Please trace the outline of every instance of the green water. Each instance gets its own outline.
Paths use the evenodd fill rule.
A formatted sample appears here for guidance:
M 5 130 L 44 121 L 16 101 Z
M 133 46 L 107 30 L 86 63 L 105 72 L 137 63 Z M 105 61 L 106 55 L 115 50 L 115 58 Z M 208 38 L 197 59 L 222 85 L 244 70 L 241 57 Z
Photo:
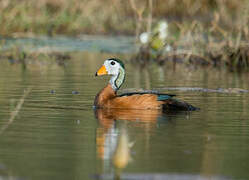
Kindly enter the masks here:
M 248 169 L 249 165 L 249 95 L 245 93 L 213 93 L 189 91 L 170 91 L 186 101 L 202 109 L 196 112 L 175 114 L 159 115 L 148 112 L 124 113 L 122 117 L 110 111 L 111 115 L 95 114 L 92 106 L 95 95 L 108 81 L 108 77 L 95 77 L 94 74 L 106 58 L 114 56 L 110 54 L 92 53 L 83 53 L 79 55 L 73 55 L 66 66 L 60 66 L 55 63 L 49 64 L 32 63 L 27 65 L 26 71 L 20 64 L 11 64 L 4 60 L 0 61 L 0 126 L 1 130 L 0 137 L 0 179 L 54 179 L 112 179 L 114 172 L 111 157 L 119 132 L 119 124 L 124 122 L 130 141 L 135 143 L 131 149 L 132 159 L 121 174 L 121 179 L 240 179 L 249 179 Z M 154 64 L 146 68 L 142 68 L 126 63 L 127 75 L 126 81 L 122 89 L 133 88 L 156 89 L 162 89 L 166 87 L 199 87 L 215 89 L 220 88 L 238 88 L 249 89 L 248 73 L 239 74 L 213 69 L 195 69 L 177 65 L 174 71 L 170 64 L 160 68 Z M 32 91 L 25 97 L 24 101 L 15 118 L 11 120 L 13 113 L 23 98 L 23 94 L 29 87 Z
M 7 50 L 18 47 L 20 49 L 27 52 L 50 52 L 57 51 L 61 52 L 84 51 L 99 52 L 99 51 L 103 52 L 116 53 L 124 53 L 133 52 L 136 48 L 134 45 L 134 38 L 130 36 L 100 36 L 82 35 L 74 38 L 62 36 L 50 37 L 43 36 L 37 37 L 12 38 L 5 38 L 0 36 L 0 50 Z

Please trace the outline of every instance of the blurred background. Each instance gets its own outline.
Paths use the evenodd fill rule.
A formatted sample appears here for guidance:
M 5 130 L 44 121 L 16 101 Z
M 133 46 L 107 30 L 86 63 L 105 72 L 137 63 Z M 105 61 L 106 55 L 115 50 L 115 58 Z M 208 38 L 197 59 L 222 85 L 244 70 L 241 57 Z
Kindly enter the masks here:
M 196 179 L 200 180 L 217 179 L 249 179 L 248 167 L 249 121 L 249 94 L 249 0 L 112 0 L 0 0 L 0 151 L 0 179 L 42 179 L 115 179 Z M 117 111 L 93 110 L 94 96 L 108 83 L 109 77 L 95 77 L 96 70 L 103 64 L 104 60 L 111 57 L 117 57 L 125 63 L 127 75 L 124 84 L 118 93 L 134 91 L 153 90 L 165 93 L 176 94 L 178 98 L 200 108 L 200 111 L 165 114 L 151 111 Z M 120 156 L 125 157 L 124 162 L 120 163 Z
M 227 65 L 230 67 L 237 69 L 237 65 L 240 69 L 247 69 L 248 65 L 249 11 L 249 2 L 246 0 L 209 0 L 205 1 L 183 0 L 170 0 L 166 2 L 163 0 L 129 0 L 125 1 L 115 0 L 105 0 L 107 1 L 94 0 L 90 1 L 78 0 L 67 1 L 67 0 L 2 0 L 0 3 L 0 33 L 2 46 L 7 46 L 6 37 L 19 38 L 26 37 L 39 37 L 43 36 L 50 37 L 59 36 L 79 38 L 86 34 L 91 35 L 128 36 L 135 37 L 129 46 L 138 45 L 137 51 L 132 51 L 129 53 L 135 53 L 135 57 L 131 58 L 143 62 L 148 59 L 161 63 L 172 59 L 172 55 L 178 55 L 177 59 L 192 63 L 205 64 L 217 66 Z M 13 44 L 12 49 L 18 47 L 17 43 Z M 169 53 L 166 57 L 164 52 Z M 75 45 L 75 41 L 71 44 Z M 109 52 L 111 48 L 107 48 Z
M 218 31 L 218 27 L 221 33 L 242 33 L 241 37 L 248 37 L 248 0 L 242 0 L 238 1 L 234 0 L 209 0 L 205 1 L 183 0 L 171 0 L 167 1 L 161 0 L 150 0 L 146 1 L 140 0 L 129 0 L 125 1 L 113 0 L 108 0 L 104 1 L 96 0 L 89 1 L 83 0 L 74 0 L 70 1 L 64 0 L 1 0 L 0 5 L 1 18 L 0 23 L 1 27 L 0 32 L 2 36 L 10 36 L 27 34 L 40 35 L 38 34 L 51 35 L 61 34 L 75 36 L 82 33 L 93 34 L 125 34 L 134 35 L 136 27 L 141 23 L 141 31 L 145 31 L 148 24 L 148 19 L 151 14 L 154 23 L 162 19 L 174 24 L 177 31 L 179 31 L 186 26 L 191 27 L 191 25 L 202 27 L 206 31 Z

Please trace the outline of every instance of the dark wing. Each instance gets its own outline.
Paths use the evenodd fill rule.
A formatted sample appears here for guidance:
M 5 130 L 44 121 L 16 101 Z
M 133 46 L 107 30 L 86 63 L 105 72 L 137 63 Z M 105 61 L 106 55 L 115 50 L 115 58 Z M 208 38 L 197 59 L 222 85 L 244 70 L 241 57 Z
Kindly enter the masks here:
M 165 104 L 163 104 L 163 110 L 168 111 L 168 110 L 173 111 L 191 111 L 200 110 L 200 108 L 192 106 L 192 105 L 184 101 L 173 98 L 172 98 L 168 100 L 165 100 Z
M 158 99 L 156 100 L 160 101 L 164 101 L 170 99 L 175 96 L 177 96 L 172 94 L 161 93 L 157 91 L 141 91 L 137 92 L 131 92 L 123 93 L 117 96 L 120 97 L 124 96 L 139 95 L 149 94 L 153 94 L 157 95 Z
M 163 110 L 168 111 L 168 110 L 171 111 L 190 111 L 199 110 L 199 108 L 192 106 L 192 105 L 180 100 L 173 98 L 173 97 L 177 95 L 162 93 L 161 93 L 157 91 L 143 91 L 139 92 L 131 92 L 123 93 L 119 95 L 118 96 L 118 97 L 129 96 L 136 95 L 153 94 L 157 95 L 157 101 L 164 101 L 163 108 Z

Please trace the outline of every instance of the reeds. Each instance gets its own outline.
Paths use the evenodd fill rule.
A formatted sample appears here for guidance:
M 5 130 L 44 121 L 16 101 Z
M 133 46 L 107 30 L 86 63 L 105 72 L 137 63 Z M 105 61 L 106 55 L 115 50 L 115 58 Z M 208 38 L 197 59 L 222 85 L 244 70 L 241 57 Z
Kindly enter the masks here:
M 120 3 L 113 0 L 102 1 L 94 0 L 90 1 L 84 0 L 83 1 L 75 0 L 70 1 L 64 0 L 25 0 L 21 1 L 15 0 L 2 0 L 0 3 L 0 25 L 1 27 L 0 34 L 6 36 L 17 36 L 31 34 L 41 34 L 52 35 L 59 34 L 76 35 L 80 33 L 106 33 L 112 30 L 112 32 L 126 30 L 122 26 L 118 25 L 122 19 L 122 10 L 118 9 Z M 126 20 L 126 25 L 130 23 Z
M 115 0 L 94 0 L 90 1 L 84 0 L 71 0 L 73 1 L 61 0 L 2 0 L 0 3 L 0 34 L 10 36 L 24 33 L 53 35 L 56 34 L 64 34 L 75 35 L 81 33 L 89 33 L 93 34 L 100 33 L 104 34 L 119 33 L 134 34 L 136 27 L 138 31 L 146 31 L 150 29 L 148 21 L 154 23 L 159 19 L 166 18 L 171 21 L 180 24 L 196 20 L 200 21 L 204 25 L 210 26 L 214 19 L 220 21 L 217 27 L 224 27 L 228 30 L 244 29 L 243 31 L 248 34 L 248 29 L 245 25 L 241 24 L 243 14 L 249 14 L 243 11 L 248 5 L 248 0 L 209 0 L 205 1 L 185 0 L 171 0 L 167 1 L 161 0 L 131 0 L 127 1 Z M 153 21 L 152 18 L 152 10 L 153 12 Z
M 203 2 L 195 1 L 180 1 L 175 0 L 168 2 L 168 12 L 164 14 L 170 16 L 175 13 L 178 14 L 173 20 L 167 20 L 169 25 L 168 32 L 168 36 L 164 43 L 166 46 L 170 46 L 172 50 L 165 53 L 164 46 L 156 50 L 153 46 L 153 42 L 155 37 L 151 37 L 149 42 L 141 47 L 139 53 L 132 58 L 143 63 L 149 60 L 157 61 L 161 64 L 167 61 L 182 62 L 189 64 L 213 65 L 213 66 L 217 67 L 225 66 L 230 68 L 231 70 L 236 69 L 248 69 L 249 59 L 249 1 L 207 1 Z M 162 3 L 160 8 L 155 0 L 153 7 L 160 11 L 164 4 Z M 174 5 L 179 3 L 178 8 Z M 169 7 L 173 7 L 171 12 Z M 179 10 L 179 7 L 182 11 L 182 14 Z M 159 12 L 154 10 L 155 14 Z M 158 22 L 154 20 L 154 24 Z
M 166 40 L 166 44 L 170 45 L 173 49 L 170 53 L 174 56 L 179 54 L 179 50 L 186 52 L 182 54 L 187 62 L 195 61 L 192 57 L 198 57 L 209 64 L 216 66 L 222 64 L 231 67 L 248 67 L 249 17 L 249 0 L 209 0 L 205 1 L 185 0 L 171 0 L 167 1 L 163 0 L 131 0 L 127 1 L 115 0 L 107 0 L 103 1 L 99 0 L 74 0 L 70 1 L 66 0 L 2 0 L 0 3 L 0 35 L 5 36 L 12 36 L 16 37 L 43 34 L 50 36 L 61 34 L 76 36 L 81 33 L 94 34 L 132 34 L 138 37 L 141 32 L 150 32 L 153 26 L 161 20 L 166 20 L 169 24 L 169 35 Z M 168 58 L 161 55 L 161 51 L 152 57 L 150 53 L 147 49 L 142 49 L 146 56 L 139 54 L 138 57 L 144 59 L 149 58 L 162 62 Z
M 28 96 L 30 93 L 32 89 L 32 87 L 29 87 L 25 90 L 24 91 L 23 95 L 20 99 L 14 110 L 11 112 L 10 117 L 7 123 L 0 128 L 0 135 L 8 128 L 10 124 L 12 124 L 14 120 L 21 110 L 25 100 Z

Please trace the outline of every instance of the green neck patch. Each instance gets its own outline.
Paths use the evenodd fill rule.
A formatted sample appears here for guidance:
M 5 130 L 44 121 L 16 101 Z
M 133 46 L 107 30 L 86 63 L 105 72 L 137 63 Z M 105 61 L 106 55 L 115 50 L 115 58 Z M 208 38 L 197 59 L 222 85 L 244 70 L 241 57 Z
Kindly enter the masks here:
M 118 90 L 121 86 L 123 83 L 125 79 L 125 70 L 122 68 L 120 68 L 119 73 L 117 77 L 114 82 L 117 89 L 115 90 Z

